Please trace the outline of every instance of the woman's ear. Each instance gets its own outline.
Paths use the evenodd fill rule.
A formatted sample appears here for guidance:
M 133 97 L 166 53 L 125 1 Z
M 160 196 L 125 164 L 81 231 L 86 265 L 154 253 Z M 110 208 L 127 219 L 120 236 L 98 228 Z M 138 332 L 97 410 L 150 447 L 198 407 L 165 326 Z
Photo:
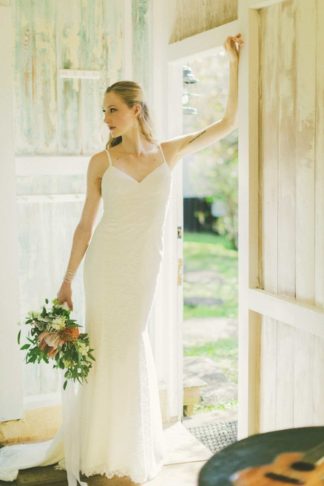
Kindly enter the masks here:
M 135 115 L 138 116 L 140 115 L 142 108 L 140 104 L 138 103 L 137 103 L 133 106 L 135 106 Z

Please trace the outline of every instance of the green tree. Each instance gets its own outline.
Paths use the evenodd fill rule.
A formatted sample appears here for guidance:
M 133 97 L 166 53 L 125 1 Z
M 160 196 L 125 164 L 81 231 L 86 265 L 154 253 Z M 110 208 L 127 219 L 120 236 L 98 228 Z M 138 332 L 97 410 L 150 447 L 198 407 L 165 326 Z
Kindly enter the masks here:
M 205 185 L 210 195 L 205 197 L 210 202 L 221 201 L 223 205 L 225 214 L 219 216 L 216 220 L 213 228 L 218 234 L 225 235 L 236 250 L 238 247 L 238 153 L 237 134 L 238 130 L 234 130 L 229 136 L 221 140 L 217 146 L 210 149 L 214 164 L 204 165 L 201 174 L 205 181 Z
M 227 136 L 211 146 L 190 156 L 187 165 L 183 170 L 188 170 L 191 186 L 198 197 L 202 197 L 211 203 L 218 201 L 222 203 L 225 213 L 215 219 L 214 231 L 225 236 L 236 250 L 238 246 L 238 147 L 238 130 L 236 129 Z M 228 93 L 228 83 L 229 79 L 228 60 L 221 46 L 216 55 L 194 59 L 188 64 L 199 82 L 185 88 L 189 95 L 186 103 L 197 110 L 197 115 L 184 115 L 183 120 L 184 132 L 188 132 L 201 129 L 218 120 L 222 117 L 225 109 Z

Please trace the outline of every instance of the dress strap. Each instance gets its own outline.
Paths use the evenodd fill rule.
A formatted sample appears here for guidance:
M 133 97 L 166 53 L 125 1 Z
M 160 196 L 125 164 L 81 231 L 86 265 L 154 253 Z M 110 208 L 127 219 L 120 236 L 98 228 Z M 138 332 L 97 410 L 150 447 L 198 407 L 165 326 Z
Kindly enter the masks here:
M 105 149 L 105 150 L 107 154 L 109 165 L 110 168 L 112 165 L 111 157 L 108 149 Z
M 166 160 L 160 144 L 159 142 L 158 145 L 159 148 L 164 162 L 166 163 Z

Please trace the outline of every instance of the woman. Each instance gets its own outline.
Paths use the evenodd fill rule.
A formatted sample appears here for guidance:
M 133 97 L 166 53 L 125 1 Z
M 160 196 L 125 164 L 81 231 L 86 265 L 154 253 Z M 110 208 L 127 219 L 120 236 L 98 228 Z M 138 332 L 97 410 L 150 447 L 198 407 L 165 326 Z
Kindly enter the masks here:
M 103 102 L 106 123 L 110 129 L 110 136 L 106 149 L 91 157 L 87 173 L 87 194 L 80 221 L 75 231 L 68 267 L 57 296 L 61 303 L 65 302 L 73 309 L 71 282 L 85 253 L 84 276 L 86 324 L 96 360 L 85 384 L 79 387 L 76 394 L 63 397 L 64 423 L 48 450 L 38 463 L 34 454 L 33 461 L 14 461 L 16 469 L 59 462 L 67 469 L 69 485 L 76 484 L 80 471 L 86 475 L 103 474 L 107 477 L 127 476 L 135 483 L 143 483 L 155 477 L 163 466 L 164 454 L 163 430 L 156 375 L 147 326 L 154 297 L 163 249 L 163 231 L 172 182 L 172 171 L 179 159 L 186 155 L 207 147 L 232 131 L 235 126 L 237 106 L 237 82 L 239 51 L 243 41 L 239 35 L 226 38 L 225 47 L 230 57 L 230 90 L 224 117 L 201 131 L 178 137 L 158 144 L 152 135 L 149 115 L 140 86 L 132 81 L 120 81 L 107 88 Z M 92 232 L 101 197 L 104 205 L 103 215 L 93 234 Z M 0 451 L 0 479 L 8 479 L 2 472 Z M 64 450 L 62 446 L 62 434 L 64 434 Z

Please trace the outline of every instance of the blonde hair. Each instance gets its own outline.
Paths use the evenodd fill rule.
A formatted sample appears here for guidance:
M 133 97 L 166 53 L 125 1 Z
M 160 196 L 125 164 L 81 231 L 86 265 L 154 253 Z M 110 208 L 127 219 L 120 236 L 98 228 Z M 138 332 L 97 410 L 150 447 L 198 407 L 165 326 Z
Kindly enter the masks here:
M 157 143 L 156 139 L 153 135 L 152 123 L 147 105 L 144 99 L 144 94 L 142 88 L 137 82 L 125 80 L 123 81 L 119 81 L 107 87 L 105 94 L 113 92 L 120 96 L 120 97 L 129 108 L 133 107 L 137 103 L 141 104 L 142 109 L 138 116 L 138 120 L 141 132 L 148 142 Z M 109 140 L 106 145 L 106 148 L 117 145 L 122 142 L 122 136 L 115 137 L 115 139 L 110 132 Z

